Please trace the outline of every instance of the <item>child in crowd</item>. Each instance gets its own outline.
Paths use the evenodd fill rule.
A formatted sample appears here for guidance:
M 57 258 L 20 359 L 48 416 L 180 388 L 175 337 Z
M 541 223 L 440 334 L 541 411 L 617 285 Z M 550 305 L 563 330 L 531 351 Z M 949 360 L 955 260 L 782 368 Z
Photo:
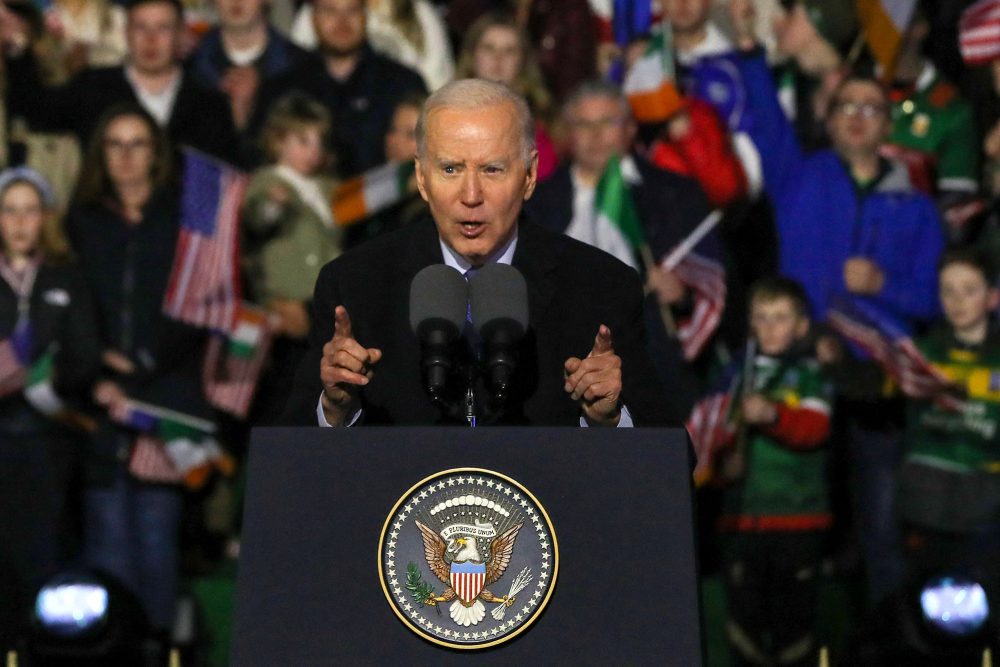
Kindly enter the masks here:
M 1000 334 L 990 316 L 1000 303 L 995 272 L 986 254 L 976 250 L 960 249 L 947 252 L 939 264 L 939 294 L 946 320 L 916 343 L 923 354 L 966 394 L 962 406 L 950 406 L 943 400 L 909 400 L 905 449 L 897 494 L 897 507 L 904 525 L 904 547 L 912 575 L 921 576 L 948 570 L 969 576 L 987 587 L 988 592 L 998 593 L 1000 550 L 1000 363 Z
M 273 163 L 256 171 L 248 187 L 243 212 L 245 239 L 244 269 L 251 298 L 272 312 L 277 335 L 272 348 L 271 376 L 262 380 L 258 404 L 264 406 L 265 414 L 257 416 L 266 423 L 281 413 L 295 367 L 305 350 L 309 325 L 308 304 L 321 267 L 341 253 L 343 229 L 334 224 L 331 203 L 332 182 L 325 173 L 333 159 L 326 147 L 331 124 L 330 115 L 324 107 L 307 96 L 293 93 L 275 103 L 269 114 L 262 135 L 264 149 Z
M 738 664 L 816 665 L 815 617 L 818 598 L 818 572 L 827 533 L 832 523 L 825 443 L 829 434 L 832 390 L 812 353 L 808 299 L 800 285 L 789 278 L 775 277 L 756 282 L 750 293 L 751 357 L 744 361 L 742 375 L 732 386 L 739 386 L 737 410 L 738 425 L 728 463 L 732 482 L 723 492 L 720 523 L 729 614 L 727 633 Z

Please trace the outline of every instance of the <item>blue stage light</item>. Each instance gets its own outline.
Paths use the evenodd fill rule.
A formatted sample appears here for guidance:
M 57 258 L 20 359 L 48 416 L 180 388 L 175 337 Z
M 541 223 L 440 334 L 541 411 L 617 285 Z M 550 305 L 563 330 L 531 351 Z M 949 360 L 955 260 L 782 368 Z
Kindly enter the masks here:
M 35 611 L 36 620 L 47 632 L 59 637 L 69 638 L 95 634 L 107 623 L 109 595 L 107 588 L 97 581 L 85 576 L 64 575 L 50 581 L 41 588 L 36 598 Z
M 990 615 L 990 607 L 985 590 L 980 584 L 970 580 L 952 576 L 940 576 L 929 580 L 920 592 L 920 605 L 923 615 L 924 621 L 936 630 L 946 635 L 957 639 L 974 635 L 983 629 Z

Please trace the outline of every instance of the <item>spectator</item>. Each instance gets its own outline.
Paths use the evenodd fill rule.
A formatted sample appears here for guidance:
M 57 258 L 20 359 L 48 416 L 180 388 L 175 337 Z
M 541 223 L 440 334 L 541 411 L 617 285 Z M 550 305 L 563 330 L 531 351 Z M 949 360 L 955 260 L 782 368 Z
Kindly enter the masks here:
M 831 428 L 832 390 L 808 344 L 810 320 L 806 294 L 798 284 L 788 278 L 770 278 L 751 287 L 750 326 L 755 344 L 752 360 L 736 361 L 724 375 L 739 383 L 739 394 L 729 398 L 739 401 L 738 428 L 730 455 L 739 459 L 731 469 L 738 477 L 724 490 L 719 525 L 723 533 L 723 567 L 728 613 L 726 633 L 739 664 L 815 665 L 817 661 L 817 621 L 820 567 L 825 540 L 832 522 L 826 443 Z
M 414 94 L 401 100 L 394 111 L 392 123 L 385 137 L 385 145 L 386 157 L 389 162 L 406 163 L 413 163 L 417 152 L 416 125 L 425 99 L 423 95 Z M 408 180 L 403 198 L 396 204 L 372 217 L 366 224 L 368 236 L 372 237 L 398 228 L 413 222 L 429 213 L 428 207 L 417 191 L 415 175 Z
M 535 141 L 539 156 L 538 178 L 543 181 L 554 171 L 557 160 L 555 148 L 546 126 L 546 120 L 552 116 L 552 98 L 544 83 L 527 35 L 509 14 L 497 13 L 488 13 L 477 20 L 465 34 L 460 53 L 456 74 L 457 78 L 481 78 L 506 84 L 523 96 L 529 103 L 536 125 Z
M 17 30 L 7 34 L 9 89 L 7 99 L 10 115 L 25 117 L 34 129 L 74 132 L 82 145 L 87 145 L 99 117 L 110 104 L 123 101 L 139 103 L 164 127 L 175 145 L 189 145 L 222 158 L 234 159 L 236 143 L 232 120 L 225 100 L 221 95 L 202 87 L 184 72 L 176 55 L 183 25 L 180 0 L 134 0 L 128 8 L 126 34 L 128 54 L 125 66 L 83 70 L 62 86 L 52 88 L 42 86 L 38 78 L 35 59 L 18 44 Z M 0 20 L 16 22 L 10 11 L 0 7 Z
M 888 154 L 898 153 L 908 158 L 926 191 L 937 195 L 939 204 L 946 209 L 975 195 L 978 188 L 978 140 L 972 108 L 961 96 L 957 88 L 940 74 L 933 63 L 923 55 L 923 48 L 930 32 L 930 23 L 919 5 L 903 38 L 891 88 L 893 125 L 889 139 Z
M 933 268 L 944 244 L 939 216 L 932 200 L 912 187 L 906 168 L 878 156 L 878 149 L 890 130 L 888 94 L 876 79 L 848 76 L 833 93 L 827 125 L 833 149 L 805 155 L 778 103 L 777 92 L 761 51 L 747 53 L 739 63 L 749 92 L 746 111 L 752 119 L 750 134 L 762 155 L 765 190 L 774 202 L 780 245 L 780 266 L 782 273 L 801 282 L 810 299 L 815 321 L 825 321 L 829 307 L 838 298 L 863 298 L 912 326 L 928 320 L 937 313 Z M 868 569 L 869 597 L 874 603 L 901 581 L 902 566 L 892 507 L 892 489 L 899 448 L 898 427 L 884 402 L 850 405 L 850 435 L 857 485 L 859 516 Z
M 234 124 L 241 131 L 245 130 L 255 105 L 260 84 L 284 73 L 306 58 L 307 54 L 276 31 L 268 21 L 269 0 L 214 0 L 219 19 L 219 26 L 206 33 L 191 58 L 191 69 L 204 85 L 221 91 L 228 97 Z
M 326 107 L 333 119 L 334 150 L 338 161 L 338 172 L 341 177 L 350 177 L 385 162 L 383 138 L 389 126 L 396 103 L 410 92 L 425 92 L 425 86 L 417 73 L 374 51 L 367 42 L 364 0 L 317 0 L 313 6 L 313 23 L 319 42 L 319 58 L 302 63 L 262 89 L 254 127 L 262 126 L 265 115 L 274 101 L 294 90 L 310 95 Z
M 697 374 L 683 361 L 680 344 L 665 329 L 660 313 L 661 305 L 671 310 L 672 316 L 683 322 L 692 316 L 692 294 L 672 270 L 642 263 L 619 228 L 596 211 L 596 188 L 610 160 L 622 155 L 622 171 L 655 262 L 659 262 L 710 210 L 697 182 L 654 168 L 630 150 L 636 129 L 627 101 L 614 84 L 597 81 L 583 85 L 565 104 L 564 117 L 569 133 L 571 159 L 556 170 L 548 181 L 540 184 L 526 206 L 527 211 L 539 224 L 600 248 L 640 271 L 647 283 L 646 325 L 650 338 L 651 355 L 658 372 L 673 386 L 672 419 L 682 422 L 701 389 Z
M 127 104 L 112 105 L 99 119 L 84 162 L 83 174 L 69 218 L 70 236 L 82 261 L 86 283 L 96 298 L 102 338 L 103 375 L 94 388 L 94 400 L 107 411 L 95 435 L 85 498 L 85 560 L 89 566 L 100 568 L 120 579 L 142 602 L 152 627 L 162 636 L 172 625 L 178 580 L 178 532 L 182 503 L 180 488 L 135 476 L 142 472 L 129 457 L 139 443 L 162 451 L 163 443 L 117 423 L 130 398 L 202 418 L 209 414 L 200 386 L 204 334 L 167 317 L 161 312 L 178 236 L 178 200 L 169 184 L 171 147 L 154 119 L 138 105 Z
M 1000 556 L 1000 406 L 992 379 L 1000 372 L 1000 337 L 991 314 L 1000 303 L 992 262 L 981 252 L 963 249 L 946 253 L 939 267 L 939 290 L 945 321 L 916 343 L 926 358 L 956 384 L 956 388 L 966 399 L 958 411 L 939 400 L 911 400 L 908 407 L 905 455 L 899 478 L 898 505 L 905 529 L 907 558 L 915 576 L 958 571 L 985 585 L 989 600 L 1000 592 L 1000 575 L 996 566 Z
M 425 0 L 366 0 L 367 32 L 369 42 L 374 50 L 420 73 L 428 90 L 432 92 L 452 79 L 455 68 L 450 41 L 444 24 L 433 4 Z M 292 30 L 292 38 L 304 48 L 313 49 L 318 43 L 314 24 L 312 4 L 305 4 L 298 12 Z
M 257 398 L 266 414 L 258 416 L 265 422 L 280 414 L 291 385 L 292 375 L 307 347 L 305 340 L 309 332 L 308 308 L 316 279 L 322 266 L 340 254 L 344 228 L 335 226 L 330 205 L 331 181 L 320 174 L 329 159 L 325 146 L 330 127 L 330 117 L 324 106 L 303 95 L 293 93 L 273 105 L 263 132 L 263 142 L 272 164 L 255 171 L 247 191 L 242 218 L 247 243 L 244 258 L 249 287 L 253 298 L 271 311 L 277 335 L 273 343 L 271 368 L 268 377 L 261 381 L 262 395 Z
M 81 437 L 58 419 L 60 403 L 85 400 L 100 364 L 100 350 L 93 303 L 70 256 L 50 187 L 38 173 L 24 167 L 0 172 L 0 332 L 5 349 L 5 373 L 11 373 L 15 353 L 25 366 L 49 357 L 53 365 L 48 380 L 29 389 L 18 386 L 15 377 L 6 376 L 0 406 L 0 614 L 0 649 L 15 649 L 13 640 L 26 629 L 33 591 L 64 562 L 68 554 L 59 552 L 72 474 L 80 460 Z
M 713 0 L 668 0 L 664 5 L 664 16 L 671 23 L 677 55 L 678 77 L 685 92 L 710 104 L 732 136 L 732 143 L 740 162 L 745 179 L 735 179 L 741 188 L 730 187 L 712 199 L 714 204 L 721 205 L 747 192 L 755 196 L 761 191 L 760 156 L 745 131 L 741 100 L 745 99 L 746 92 L 738 70 L 732 63 L 736 55 L 733 45 L 716 24 L 710 19 Z M 695 124 L 688 134 L 702 135 L 709 122 L 705 119 Z M 670 128 L 671 135 L 686 136 L 674 128 Z M 705 187 L 711 198 L 713 188 Z

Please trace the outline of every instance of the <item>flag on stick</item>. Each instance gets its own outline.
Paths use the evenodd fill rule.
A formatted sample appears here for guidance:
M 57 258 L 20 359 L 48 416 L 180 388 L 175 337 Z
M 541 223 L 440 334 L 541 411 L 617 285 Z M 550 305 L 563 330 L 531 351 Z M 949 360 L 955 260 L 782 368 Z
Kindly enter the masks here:
M 956 394 L 956 388 L 948 378 L 934 367 L 917 348 L 904 325 L 871 301 L 857 298 L 840 297 L 833 302 L 827 314 L 827 322 L 833 329 L 868 353 L 900 387 L 904 394 L 917 399 L 931 399 L 946 409 L 960 411 L 965 403 Z
M 675 72 L 671 47 L 668 43 L 669 29 L 653 37 L 644 55 L 636 61 L 626 74 L 623 87 L 635 118 L 639 123 L 653 123 L 665 121 L 682 108 L 683 100 L 676 87 Z
M 679 240 L 659 266 L 664 270 L 672 272 L 693 294 L 694 306 L 691 315 L 675 323 L 667 305 L 660 310 L 667 332 L 676 334 L 681 344 L 685 359 L 692 360 L 698 356 L 717 328 L 724 308 L 726 293 L 725 272 L 713 244 L 706 239 L 721 219 L 721 213 L 717 211 L 711 213 L 688 234 Z M 595 203 L 597 214 L 619 230 L 632 247 L 647 272 L 657 264 L 642 227 L 638 212 L 622 170 L 622 159 L 611 159 L 596 188 Z
M 233 330 L 227 334 L 214 333 L 208 345 L 203 366 L 203 380 L 206 397 L 213 406 L 240 418 L 247 416 L 256 387 L 271 344 L 272 330 L 266 310 L 244 303 L 240 308 Z
M 359 222 L 405 199 L 410 192 L 410 182 L 415 170 L 414 161 L 399 163 L 392 162 L 382 165 L 341 183 L 334 188 L 331 202 L 334 222 L 340 226 L 348 226 Z
M 240 299 L 238 255 L 239 215 L 248 181 L 246 174 L 194 150 L 186 149 L 184 153 L 183 187 L 179 238 L 163 308 L 168 316 L 195 326 L 227 331 L 232 327 Z
M 916 0 L 856 0 L 856 12 L 870 50 L 881 68 L 884 76 L 891 77 L 895 67 L 903 37 L 909 25 L 916 7 Z

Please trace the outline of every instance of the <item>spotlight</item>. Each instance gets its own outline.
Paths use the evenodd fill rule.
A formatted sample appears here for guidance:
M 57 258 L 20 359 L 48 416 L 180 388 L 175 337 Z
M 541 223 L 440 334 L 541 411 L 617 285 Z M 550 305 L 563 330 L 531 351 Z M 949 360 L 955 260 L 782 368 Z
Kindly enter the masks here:
M 112 577 L 97 571 L 73 571 L 57 575 L 44 584 L 37 593 L 33 610 L 29 652 L 33 659 L 32 664 L 81 666 L 89 665 L 140 664 L 142 644 L 148 632 L 148 626 L 140 604 L 134 595 Z
M 920 593 L 920 606 L 924 621 L 931 631 L 952 639 L 959 640 L 976 636 L 983 630 L 990 616 L 990 607 L 985 590 L 979 583 L 956 576 L 938 576 L 927 581 Z
M 37 595 L 34 613 L 36 621 L 44 631 L 56 637 L 69 638 L 84 638 L 98 634 L 106 627 L 108 618 L 108 604 L 109 594 L 107 588 L 95 579 L 87 576 L 74 576 L 63 574 L 44 585 Z

